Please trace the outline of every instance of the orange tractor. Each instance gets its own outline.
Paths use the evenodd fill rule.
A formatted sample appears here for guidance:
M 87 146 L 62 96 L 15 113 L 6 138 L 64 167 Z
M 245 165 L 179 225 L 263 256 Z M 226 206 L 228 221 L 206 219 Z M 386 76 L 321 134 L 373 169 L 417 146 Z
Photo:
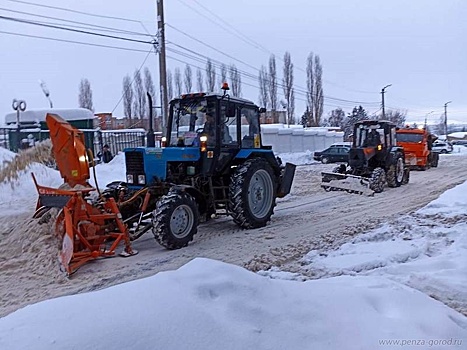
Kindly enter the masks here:
M 431 167 L 438 167 L 439 153 L 432 151 L 432 144 L 437 138 L 436 136 L 430 133 L 424 128 L 422 129 L 410 127 L 398 128 L 396 132 L 397 145 L 403 147 L 406 155 L 406 165 L 410 166 L 411 169 L 425 170 Z
M 124 223 L 116 202 L 113 198 L 105 198 L 99 194 L 97 200 L 90 200 L 91 192 L 96 191 L 88 182 L 90 175 L 89 164 L 93 163 L 91 154 L 86 151 L 83 132 L 75 128 L 59 116 L 47 113 L 46 120 L 53 146 L 53 152 L 59 171 L 65 183 L 59 188 L 52 188 L 39 185 L 33 173 L 32 175 L 39 195 L 34 218 L 40 218 L 53 208 L 61 208 L 55 225 L 57 233 L 62 239 L 62 247 L 58 257 L 62 266 L 69 276 L 87 262 L 102 257 L 114 256 L 119 243 L 124 243 L 124 249 L 120 255 L 129 256 L 138 253 L 131 248 L 128 228 Z

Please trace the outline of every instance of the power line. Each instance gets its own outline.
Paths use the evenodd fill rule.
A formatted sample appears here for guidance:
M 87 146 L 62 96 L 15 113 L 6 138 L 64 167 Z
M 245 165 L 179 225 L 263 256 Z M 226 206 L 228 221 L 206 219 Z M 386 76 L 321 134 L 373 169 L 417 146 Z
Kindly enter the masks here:
M 143 27 L 148 34 L 149 34 L 149 32 L 144 25 L 142 21 L 114 16 L 100 15 L 98 14 L 75 10 L 61 7 L 41 4 L 34 3 L 26 1 L 18 0 L 4 0 L 10 2 L 28 5 L 45 8 L 63 11 L 78 14 L 95 17 L 109 19 L 125 21 L 129 22 L 138 23 Z
M 73 40 L 61 39 L 34 35 L 18 33 L 3 31 L 0 30 L 0 33 L 5 34 L 17 36 L 33 38 L 53 41 L 69 43 L 91 46 L 107 48 L 122 50 L 127 51 L 139 52 L 143 52 L 146 53 L 147 51 L 145 50 L 135 49 L 120 47 L 109 45 L 97 44 L 85 42 L 75 41 Z
M 332 100 L 339 102 L 355 104 L 373 105 L 379 105 L 379 102 L 355 101 L 344 99 L 328 96 L 322 96 L 327 99 Z M 214 60 L 193 50 L 189 49 L 185 46 L 180 45 L 170 42 L 169 43 L 193 54 L 194 55 L 202 57 L 204 59 L 210 59 L 213 63 L 217 62 L 220 67 L 222 62 Z M 254 74 L 240 70 L 239 71 L 241 74 L 254 80 L 258 80 L 258 75 Z M 295 84 L 294 87 L 296 93 L 300 93 L 306 96 L 308 92 L 303 88 Z M 257 70 L 257 68 L 249 64 L 239 60 L 229 55 L 226 56 L 244 64 L 253 69 Z M 168 49 L 171 51 L 178 54 L 183 55 L 179 51 L 172 49 Z M 284 84 L 277 82 L 278 87 L 284 88 Z M 184 56 L 188 58 L 194 59 L 192 56 Z M 216 49 L 213 50 L 220 52 Z
M 153 50 L 153 48 L 151 48 L 144 59 L 142 63 L 137 71 L 139 73 L 147 60 L 149 56 Z M 121 96 L 119 100 L 113 109 L 111 113 L 113 114 L 117 107 L 118 107 L 124 96 L 125 91 Z M 135 79 L 135 75 L 134 74 L 133 79 L 130 84 L 130 86 L 132 85 Z
M 96 36 L 114 39 L 127 41 L 147 44 L 151 44 L 151 42 L 128 38 L 115 36 L 104 34 L 87 31 L 68 28 L 60 26 L 41 23 L 39 22 L 26 20 L 24 19 L 10 17 L 4 16 L 0 16 L 0 19 L 12 21 L 20 23 L 33 25 L 45 27 L 55 29 L 67 31 Z
M 23 11 L 11 10 L 13 9 L 0 8 L 0 10 L 21 14 L 42 18 L 55 20 L 63 22 L 68 23 L 80 24 L 85 26 L 85 28 L 92 28 L 98 30 L 107 30 L 111 32 L 127 34 L 132 35 L 143 36 L 147 36 L 152 37 L 152 35 L 148 34 L 131 31 L 124 30 L 112 27 L 103 26 L 84 22 L 69 20 L 56 17 L 41 15 Z M 82 26 L 77 28 L 83 28 Z M 51 23 L 54 24 L 56 23 Z
M 279 56 L 278 56 L 257 43 L 236 29 L 229 23 L 213 12 L 202 5 L 196 0 L 193 0 L 201 7 L 224 23 L 226 25 L 221 25 L 221 24 L 213 20 L 212 17 L 206 15 L 195 8 L 187 4 L 181 0 L 177 0 L 182 4 L 223 29 L 233 35 L 250 45 L 267 53 L 276 57 L 283 62 L 285 61 Z M 365 91 L 356 90 L 348 88 L 327 80 L 323 79 L 325 83 L 339 87 L 345 90 L 368 94 L 375 94 L 375 92 Z M 297 70 L 301 71 L 306 73 L 306 70 L 296 65 Z

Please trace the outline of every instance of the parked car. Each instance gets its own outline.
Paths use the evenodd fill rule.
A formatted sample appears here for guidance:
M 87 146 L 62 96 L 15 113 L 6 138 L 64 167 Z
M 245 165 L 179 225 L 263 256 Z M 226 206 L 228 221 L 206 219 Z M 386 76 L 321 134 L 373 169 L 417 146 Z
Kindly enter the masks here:
M 451 143 L 452 145 L 463 146 L 467 147 L 467 140 L 453 140 Z
M 435 141 L 433 144 L 432 149 L 433 151 L 438 152 L 444 154 L 449 153 L 453 151 L 453 147 L 451 143 L 447 141 Z
M 349 149 L 352 145 L 352 142 L 335 142 L 337 143 L 333 143 L 330 147 L 349 147 Z
M 350 147 L 346 146 L 332 146 L 320 152 L 314 152 L 313 158 L 318 161 L 320 161 L 325 164 L 327 163 L 340 162 L 347 162 L 349 153 Z

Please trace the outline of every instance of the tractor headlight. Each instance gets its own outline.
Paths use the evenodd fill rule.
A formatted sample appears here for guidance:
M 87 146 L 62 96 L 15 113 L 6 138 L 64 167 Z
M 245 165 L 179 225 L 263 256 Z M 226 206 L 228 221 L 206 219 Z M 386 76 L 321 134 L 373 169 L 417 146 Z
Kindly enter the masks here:
M 133 183 L 134 178 L 132 174 L 128 174 L 127 173 L 126 178 L 127 183 Z
M 146 181 L 145 180 L 145 175 L 138 175 L 138 184 L 143 185 L 144 185 Z
M 202 152 L 206 152 L 207 150 L 207 136 L 203 135 L 201 136 L 200 137 L 200 151 Z
M 382 144 L 378 144 L 377 146 L 377 150 L 380 151 L 383 149 L 383 145 Z
M 166 137 L 162 137 L 161 140 L 161 147 L 166 147 L 167 145 L 167 139 Z

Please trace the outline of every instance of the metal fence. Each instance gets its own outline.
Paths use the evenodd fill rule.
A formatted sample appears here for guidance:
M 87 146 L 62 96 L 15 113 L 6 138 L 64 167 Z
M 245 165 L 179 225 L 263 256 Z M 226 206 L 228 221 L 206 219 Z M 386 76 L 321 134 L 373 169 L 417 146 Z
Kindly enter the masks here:
M 92 150 L 95 157 L 107 143 L 113 155 L 114 155 L 126 148 L 146 146 L 146 131 L 142 129 L 108 130 L 92 129 L 83 130 L 86 147 Z M 37 129 L 22 129 L 20 130 L 8 128 L 0 128 L 0 146 L 15 152 L 19 150 L 28 148 L 39 142 L 49 138 L 49 131 Z M 160 135 L 156 134 L 156 140 L 160 139 Z

